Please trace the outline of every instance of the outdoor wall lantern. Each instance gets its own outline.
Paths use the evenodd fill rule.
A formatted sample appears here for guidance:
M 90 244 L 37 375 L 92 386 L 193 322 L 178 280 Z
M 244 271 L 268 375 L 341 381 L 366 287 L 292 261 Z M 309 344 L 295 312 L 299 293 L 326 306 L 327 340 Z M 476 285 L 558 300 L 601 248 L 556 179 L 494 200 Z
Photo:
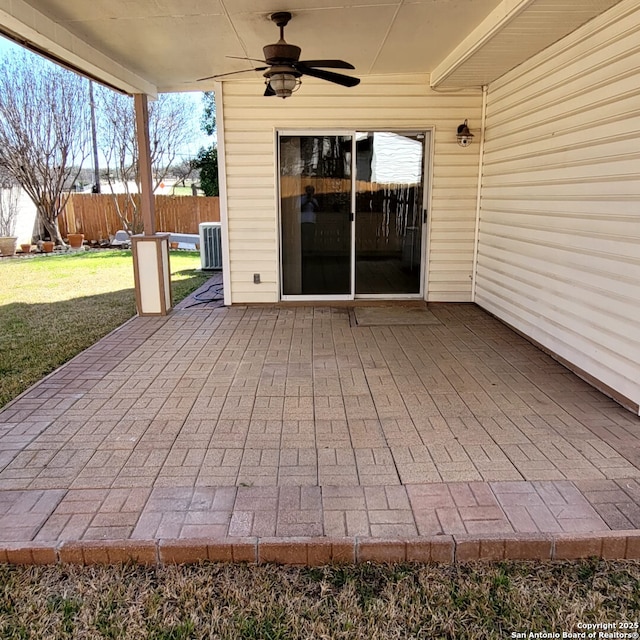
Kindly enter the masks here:
M 464 123 L 458 126 L 456 136 L 458 145 L 464 147 L 468 147 L 472 142 L 474 136 L 470 131 L 468 127 L 468 120 L 465 119 Z
M 277 73 L 270 76 L 269 81 L 269 85 L 274 92 L 276 96 L 283 98 L 290 97 L 293 91 L 295 91 L 300 85 L 300 79 L 293 74 L 285 73 Z

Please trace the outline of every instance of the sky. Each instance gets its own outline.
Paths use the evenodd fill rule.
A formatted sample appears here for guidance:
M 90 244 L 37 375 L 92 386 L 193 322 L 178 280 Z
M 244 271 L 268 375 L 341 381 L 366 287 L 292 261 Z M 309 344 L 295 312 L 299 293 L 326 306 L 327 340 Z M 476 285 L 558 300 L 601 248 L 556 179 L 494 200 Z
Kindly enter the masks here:
M 188 159 L 193 158 L 201 147 L 209 147 L 215 140 L 215 136 L 210 137 L 200 130 L 200 122 L 203 110 L 202 99 L 202 94 L 199 92 L 186 92 L 182 95 L 193 101 L 193 108 L 190 112 L 192 115 L 196 135 L 193 142 L 180 150 L 179 155 L 181 159 Z M 6 53 L 18 49 L 22 48 L 12 41 L 0 35 L 0 57 L 3 57 Z

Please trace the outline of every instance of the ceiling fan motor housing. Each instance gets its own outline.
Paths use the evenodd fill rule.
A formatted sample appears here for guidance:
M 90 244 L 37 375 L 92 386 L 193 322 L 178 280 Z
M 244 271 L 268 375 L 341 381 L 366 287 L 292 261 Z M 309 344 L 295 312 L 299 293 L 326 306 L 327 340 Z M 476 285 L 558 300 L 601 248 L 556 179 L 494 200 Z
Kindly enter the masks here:
M 278 42 L 278 43 L 267 45 L 263 47 L 264 60 L 270 64 L 288 64 L 298 61 L 301 53 L 301 47 L 283 42 Z

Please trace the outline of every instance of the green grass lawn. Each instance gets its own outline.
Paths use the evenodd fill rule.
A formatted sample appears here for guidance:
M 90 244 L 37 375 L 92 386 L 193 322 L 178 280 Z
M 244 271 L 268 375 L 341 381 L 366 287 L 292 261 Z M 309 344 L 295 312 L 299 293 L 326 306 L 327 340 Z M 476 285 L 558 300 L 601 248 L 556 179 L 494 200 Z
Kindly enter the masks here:
M 30 258 L 0 260 L 0 407 L 81 351 L 85 349 L 135 314 L 135 304 L 132 260 L 130 251 L 102 251 L 72 254 L 37 256 Z M 208 276 L 196 271 L 200 264 L 198 252 L 171 251 L 172 286 L 174 302 L 178 302 L 206 281 Z
M 184 640 L 195 638 L 278 640 L 500 639 L 529 637 L 529 632 L 555 634 L 584 632 L 582 624 L 638 622 L 640 607 L 640 566 L 637 562 L 585 561 L 573 562 L 530 562 L 442 566 L 376 565 L 339 566 L 315 568 L 206 564 L 190 566 L 149 568 L 131 566 L 107 567 L 0 567 L 0 637 L 6 640 L 81 638 Z
M 191 186 L 176 186 L 172 188 L 171 195 L 180 196 L 192 196 L 192 191 Z

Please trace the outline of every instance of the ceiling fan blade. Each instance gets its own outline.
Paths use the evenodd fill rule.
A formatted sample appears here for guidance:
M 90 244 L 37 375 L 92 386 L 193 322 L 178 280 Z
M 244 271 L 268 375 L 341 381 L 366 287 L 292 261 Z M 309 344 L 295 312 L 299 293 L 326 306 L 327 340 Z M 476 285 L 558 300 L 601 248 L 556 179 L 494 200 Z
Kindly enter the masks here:
M 248 57 L 244 57 L 232 56 L 227 55 L 226 58 L 234 59 L 245 60 L 260 62 L 266 64 L 268 64 L 266 60 L 260 59 L 256 59 Z
M 347 87 L 352 87 L 357 85 L 360 83 L 360 79 L 345 75 L 313 68 L 312 68 L 300 63 L 292 65 L 296 70 L 302 74 L 314 77 L 338 84 Z
M 215 79 L 227 76 L 254 71 L 263 71 L 268 69 L 270 67 L 257 67 L 259 68 L 248 69 L 237 71 L 225 73 L 197 79 L 197 81 L 202 81 L 211 79 Z
M 266 86 L 264 94 L 265 97 L 270 96 L 275 96 L 276 94 L 275 90 L 273 89 L 269 83 L 266 83 Z
M 300 61 L 299 64 L 303 64 L 307 67 L 338 68 L 343 69 L 356 69 L 353 65 L 347 62 L 340 60 L 330 59 L 332 60 L 308 60 Z

